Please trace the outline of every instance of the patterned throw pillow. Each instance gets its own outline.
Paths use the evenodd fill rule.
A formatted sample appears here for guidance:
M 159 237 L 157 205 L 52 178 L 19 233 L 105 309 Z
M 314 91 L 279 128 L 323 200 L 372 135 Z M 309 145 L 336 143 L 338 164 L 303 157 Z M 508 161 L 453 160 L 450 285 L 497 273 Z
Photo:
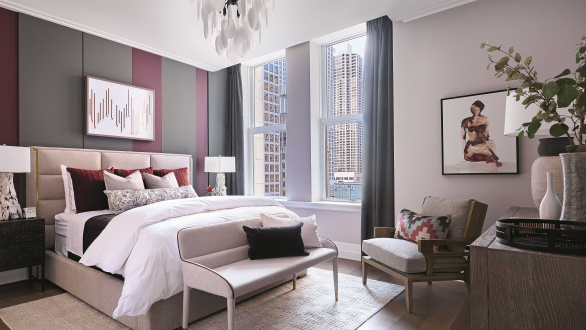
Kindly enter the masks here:
M 146 190 L 108 190 L 104 191 L 108 198 L 108 202 L 111 210 L 118 214 L 128 210 L 162 201 L 168 200 L 198 197 L 192 186 L 183 186 L 185 187 L 173 188 L 145 189 Z
M 403 208 L 397 220 L 395 233 L 397 238 L 403 239 L 415 242 L 424 239 L 446 239 L 448 232 L 448 228 L 451 221 L 451 215 L 443 216 L 425 216 Z M 441 246 L 435 243 L 433 251 L 437 252 L 441 251 Z

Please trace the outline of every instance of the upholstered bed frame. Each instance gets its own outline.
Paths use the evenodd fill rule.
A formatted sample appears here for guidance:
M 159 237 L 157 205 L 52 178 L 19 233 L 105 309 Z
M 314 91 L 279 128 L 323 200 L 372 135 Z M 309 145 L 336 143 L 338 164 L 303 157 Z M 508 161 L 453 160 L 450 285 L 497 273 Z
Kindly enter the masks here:
M 122 292 L 123 281 L 101 271 L 82 265 L 55 252 L 55 215 L 63 212 L 65 208 L 65 194 L 60 165 L 95 170 L 112 167 L 128 169 L 151 167 L 155 169 L 173 169 L 187 167 L 191 184 L 193 175 L 192 157 L 189 155 L 77 149 L 37 147 L 31 147 L 31 172 L 26 175 L 26 206 L 36 206 L 38 216 L 46 219 L 46 278 L 70 293 L 109 316 L 111 316 L 117 305 Z M 135 316 L 123 316 L 117 320 L 132 329 L 173 329 L 181 326 L 182 314 L 182 292 L 167 299 L 156 302 L 145 315 Z M 224 298 L 193 289 L 191 295 L 190 322 L 225 308 L 226 303 Z M 240 298 L 244 299 L 290 279 L 285 279 Z

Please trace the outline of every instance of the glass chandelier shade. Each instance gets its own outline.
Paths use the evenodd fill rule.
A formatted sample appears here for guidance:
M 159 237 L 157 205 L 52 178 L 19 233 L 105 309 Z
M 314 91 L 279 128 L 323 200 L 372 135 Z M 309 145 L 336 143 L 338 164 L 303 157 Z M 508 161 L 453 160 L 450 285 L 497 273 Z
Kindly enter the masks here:
M 247 54 L 251 48 L 255 32 L 258 32 L 259 40 L 259 44 L 261 41 L 262 29 L 261 27 L 262 23 L 268 28 L 268 10 L 274 10 L 275 0 L 197 0 L 197 14 L 203 25 L 204 37 L 213 41 L 217 54 L 221 56 L 225 53 L 230 61 L 236 62 Z

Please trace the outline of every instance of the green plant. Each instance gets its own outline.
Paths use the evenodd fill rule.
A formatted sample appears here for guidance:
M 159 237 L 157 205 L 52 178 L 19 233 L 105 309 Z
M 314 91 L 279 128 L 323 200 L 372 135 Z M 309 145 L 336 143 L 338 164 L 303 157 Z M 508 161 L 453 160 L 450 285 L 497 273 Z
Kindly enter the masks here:
M 511 90 L 508 84 L 511 80 L 521 82 L 521 87 L 514 89 L 516 100 L 521 101 L 527 109 L 532 103 L 538 105 L 540 109 L 531 122 L 522 125 L 519 137 L 526 135 L 530 138 L 534 138 L 543 121 L 548 123 L 555 122 L 551 127 L 549 133 L 555 137 L 567 136 L 571 144 L 565 148 L 570 152 L 576 151 L 580 145 L 584 143 L 583 136 L 586 132 L 585 122 L 586 116 L 586 36 L 583 36 L 578 46 L 576 56 L 577 69 L 573 72 L 568 68 L 558 75 L 540 82 L 537 77 L 537 72 L 532 64 L 532 56 L 524 58 L 511 47 L 507 51 L 501 50 L 502 46 L 495 46 L 485 42 L 481 44 L 481 49 L 487 48 L 487 52 L 505 54 L 498 61 L 494 60 L 492 55 L 488 54 L 489 63 L 486 70 L 493 67 L 497 78 L 505 77 L 509 95 Z M 567 115 L 564 111 L 560 113 L 560 109 L 566 109 Z M 575 139 L 570 135 L 574 135 Z

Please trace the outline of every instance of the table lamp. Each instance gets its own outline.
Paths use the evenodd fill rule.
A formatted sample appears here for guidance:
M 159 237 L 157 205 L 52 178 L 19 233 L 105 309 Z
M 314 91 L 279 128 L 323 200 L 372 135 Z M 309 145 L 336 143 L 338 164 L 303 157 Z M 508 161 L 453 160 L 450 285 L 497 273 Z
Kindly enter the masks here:
M 25 173 L 30 172 L 30 148 L 22 147 L 17 147 L 2 145 L 0 148 L 0 220 L 4 220 L 22 218 L 22 210 L 19 204 L 13 182 L 13 173 Z
M 235 172 L 235 157 L 222 157 L 221 155 L 217 157 L 205 157 L 205 162 L 204 171 L 210 173 L 217 173 L 216 182 L 216 194 L 220 196 L 227 196 L 226 190 L 227 190 L 225 183 L 225 173 Z

